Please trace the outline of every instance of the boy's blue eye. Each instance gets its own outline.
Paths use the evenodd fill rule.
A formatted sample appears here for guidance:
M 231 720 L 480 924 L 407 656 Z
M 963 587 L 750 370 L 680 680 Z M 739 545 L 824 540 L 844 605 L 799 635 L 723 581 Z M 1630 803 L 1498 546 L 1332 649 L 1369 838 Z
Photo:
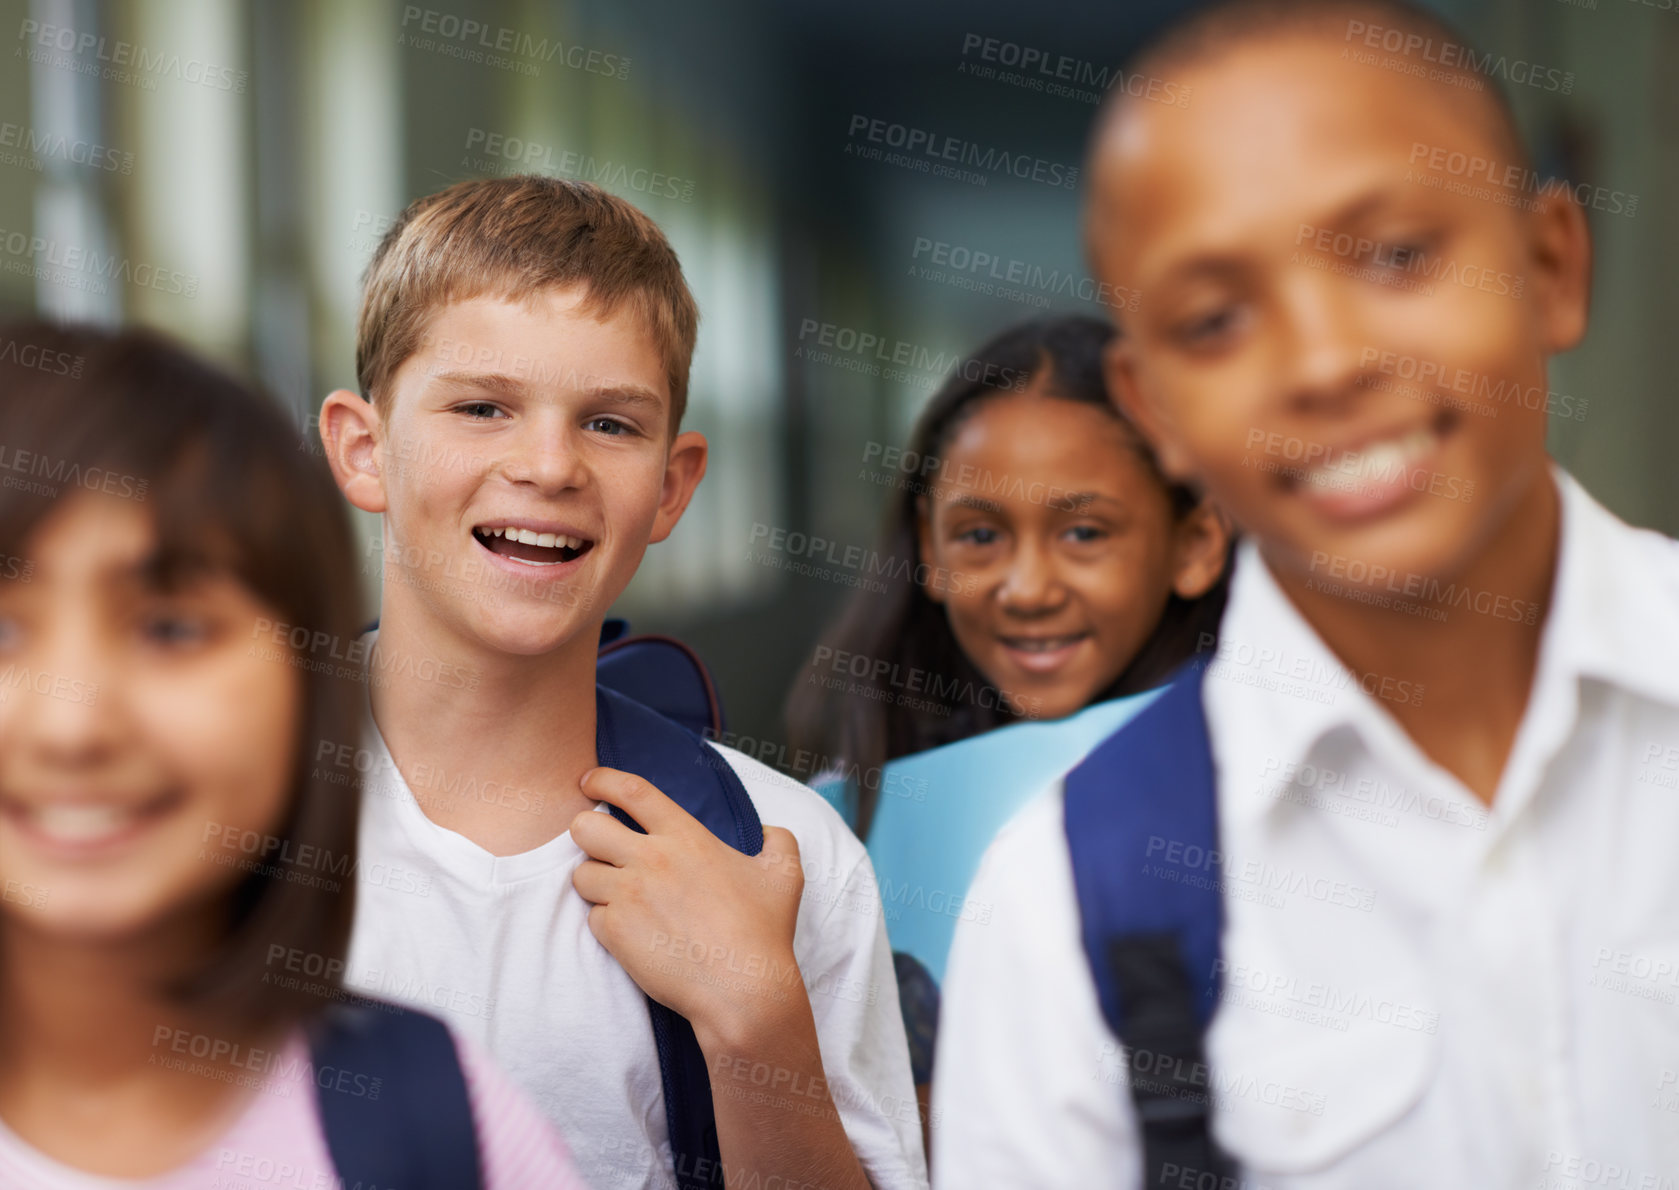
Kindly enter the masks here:
M 964 531 L 957 535 L 957 540 L 970 542 L 974 544 L 983 545 L 993 544 L 1001 536 L 995 528 L 988 526 L 979 526 Z
M 591 420 L 588 424 L 589 428 L 606 434 L 610 436 L 619 436 L 630 432 L 630 427 L 615 419 L 604 417 L 600 417 Z
M 1093 525 L 1076 525 L 1069 528 L 1065 533 L 1078 543 L 1088 543 L 1098 541 L 1107 536 L 1105 530 Z
M 502 414 L 501 409 L 492 403 L 481 401 L 467 403 L 457 407 L 457 411 L 466 414 L 475 419 L 485 420 L 492 419 Z

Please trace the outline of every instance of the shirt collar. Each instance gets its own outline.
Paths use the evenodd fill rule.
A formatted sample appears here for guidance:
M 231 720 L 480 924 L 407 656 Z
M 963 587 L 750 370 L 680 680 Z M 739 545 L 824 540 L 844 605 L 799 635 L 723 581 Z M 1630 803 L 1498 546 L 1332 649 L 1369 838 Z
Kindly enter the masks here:
M 1357 731 L 1369 746 L 1401 730 L 1380 710 L 1380 698 L 1405 698 L 1407 687 L 1392 685 L 1405 679 L 1353 674 L 1335 655 L 1278 586 L 1250 538 L 1239 545 L 1226 613 L 1205 696 L 1217 756 L 1259 768 L 1221 780 L 1221 793 L 1235 813 L 1256 819 L 1280 803 L 1266 794 L 1260 776 L 1271 762 L 1303 762 L 1323 738 L 1339 728 Z M 1556 579 L 1541 641 L 1530 713 L 1544 686 L 1593 678 L 1669 705 L 1679 706 L 1679 544 L 1654 532 L 1630 528 L 1596 502 L 1570 475 L 1553 465 L 1560 502 L 1560 539 Z
M 1303 761 L 1322 737 L 1356 721 L 1354 676 L 1336 657 L 1278 586 L 1250 537 L 1239 544 L 1217 648 L 1206 676 L 1203 694 L 1215 758 L 1219 763 L 1220 793 L 1228 812 L 1257 819 L 1279 803 L 1265 792 L 1283 766 Z
M 1578 677 L 1598 680 L 1663 704 L 1679 706 L 1679 543 L 1651 530 L 1631 528 L 1598 503 L 1570 476 L 1557 467 L 1554 472 L 1562 498 L 1562 537 L 1557 576 L 1546 631 L 1546 648 L 1554 649 L 1559 670 Z

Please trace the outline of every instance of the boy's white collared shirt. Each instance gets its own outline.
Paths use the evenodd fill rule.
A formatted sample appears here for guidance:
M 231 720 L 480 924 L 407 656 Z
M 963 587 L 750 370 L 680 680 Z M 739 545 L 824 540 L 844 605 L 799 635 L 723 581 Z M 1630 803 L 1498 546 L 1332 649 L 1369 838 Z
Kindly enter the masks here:
M 1578 1190 L 1679 1186 L 1679 726 L 1679 544 L 1621 524 L 1558 470 L 1563 512 L 1559 571 L 1530 701 L 1490 813 L 1454 777 L 1428 760 L 1381 707 L 1385 700 L 1429 697 L 1404 675 L 1351 675 L 1279 591 L 1251 544 L 1244 545 L 1204 696 L 1220 792 L 1221 866 L 1226 914 L 1223 999 L 1208 1038 L 1215 1135 L 1243 1164 L 1242 1190 L 1368 1190 L 1422 1186 Z M 1140 1187 L 1138 1135 L 1114 1041 L 1101 1016 L 1080 942 L 1057 784 L 1027 808 L 993 844 L 968 898 L 994 906 L 989 924 L 959 926 L 946 982 L 935 1085 L 934 1175 L 936 1186 Z M 1450 615 L 1527 615 L 1495 593 L 1451 592 Z

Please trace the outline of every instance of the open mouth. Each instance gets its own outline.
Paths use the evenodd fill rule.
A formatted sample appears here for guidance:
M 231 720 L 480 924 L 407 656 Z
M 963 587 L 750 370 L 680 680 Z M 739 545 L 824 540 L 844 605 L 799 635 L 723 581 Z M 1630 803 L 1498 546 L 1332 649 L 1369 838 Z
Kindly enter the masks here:
M 999 636 L 999 641 L 1022 667 L 1035 672 L 1047 672 L 1058 668 L 1069 660 L 1079 645 L 1089 637 L 1088 631 L 1070 634 L 1033 636 Z
M 1443 442 L 1450 437 L 1458 422 L 1451 410 L 1443 410 L 1427 423 L 1363 443 L 1355 450 L 1331 450 L 1320 464 L 1280 469 L 1278 478 L 1283 487 L 1306 497 L 1322 510 L 1337 516 L 1358 518 L 1380 513 L 1420 493 L 1449 490 L 1463 481 L 1437 471 Z
M 474 538 L 487 550 L 510 560 L 537 567 L 560 565 L 574 560 L 591 550 L 595 542 L 585 538 L 558 533 L 535 531 L 507 525 L 481 525 L 472 530 Z
M 118 844 L 136 835 L 178 807 L 182 800 L 180 793 L 172 792 L 139 804 L 98 801 L 49 801 L 33 805 L 7 799 L 0 810 L 24 834 L 52 850 L 81 853 L 92 852 Z

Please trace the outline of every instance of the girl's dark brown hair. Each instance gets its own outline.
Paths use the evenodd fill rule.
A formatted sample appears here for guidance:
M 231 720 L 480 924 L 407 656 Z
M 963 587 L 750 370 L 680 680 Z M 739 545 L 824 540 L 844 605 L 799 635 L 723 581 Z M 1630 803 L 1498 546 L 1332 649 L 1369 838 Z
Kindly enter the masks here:
M 343 501 L 322 461 L 299 447 L 294 426 L 279 408 L 240 382 L 153 333 L 32 322 L 0 327 L 0 447 L 8 461 L 6 486 L 0 486 L 0 554 L 21 558 L 25 541 L 58 502 L 85 490 L 135 498 L 153 515 L 157 539 L 155 579 L 165 589 L 207 572 L 229 574 L 272 611 L 274 621 L 340 647 L 282 651 L 301 670 L 303 698 L 287 812 L 278 830 L 253 851 L 229 848 L 227 857 L 246 871 L 229 895 L 225 927 L 205 961 L 168 989 L 178 1002 L 229 1028 L 265 1028 L 301 1020 L 325 1005 L 320 986 L 338 984 L 332 977 L 294 981 L 281 954 L 306 962 L 310 970 L 341 971 L 353 913 L 358 787 L 332 780 L 333 766 L 316 767 L 315 757 L 358 739 L 366 689 L 359 681 L 338 676 L 339 662 L 311 665 L 357 639 L 359 606 L 353 538 Z
M 894 568 L 883 593 L 858 589 L 801 673 L 787 699 L 790 748 L 837 761 L 847 781 L 847 799 L 859 837 L 866 837 L 880 794 L 882 767 L 891 759 L 973 736 L 1021 718 L 957 645 L 945 611 L 904 568 Z M 1116 332 L 1108 322 L 1089 317 L 1065 316 L 1017 324 L 992 337 L 957 368 L 919 416 L 904 458 L 937 461 L 962 424 L 989 398 L 1034 386 L 1056 398 L 1099 407 L 1131 428 L 1107 394 L 1102 365 L 1103 350 Z M 1138 692 L 1158 684 L 1195 652 L 1202 633 L 1215 634 L 1228 592 L 1229 562 L 1207 594 L 1190 601 L 1171 594 L 1159 624 L 1126 669 L 1093 702 Z M 919 557 L 918 500 L 937 478 L 916 470 L 888 502 L 878 555 L 893 558 Z M 1169 496 L 1173 516 L 1183 518 L 1201 502 L 1197 491 L 1167 481 L 1141 435 L 1132 430 L 1136 448 Z M 867 674 L 845 673 L 836 687 L 824 682 L 834 676 L 817 659 L 843 653 L 867 659 Z M 898 700 L 906 674 L 920 674 L 914 698 Z M 929 675 L 954 696 L 942 699 L 927 693 Z

